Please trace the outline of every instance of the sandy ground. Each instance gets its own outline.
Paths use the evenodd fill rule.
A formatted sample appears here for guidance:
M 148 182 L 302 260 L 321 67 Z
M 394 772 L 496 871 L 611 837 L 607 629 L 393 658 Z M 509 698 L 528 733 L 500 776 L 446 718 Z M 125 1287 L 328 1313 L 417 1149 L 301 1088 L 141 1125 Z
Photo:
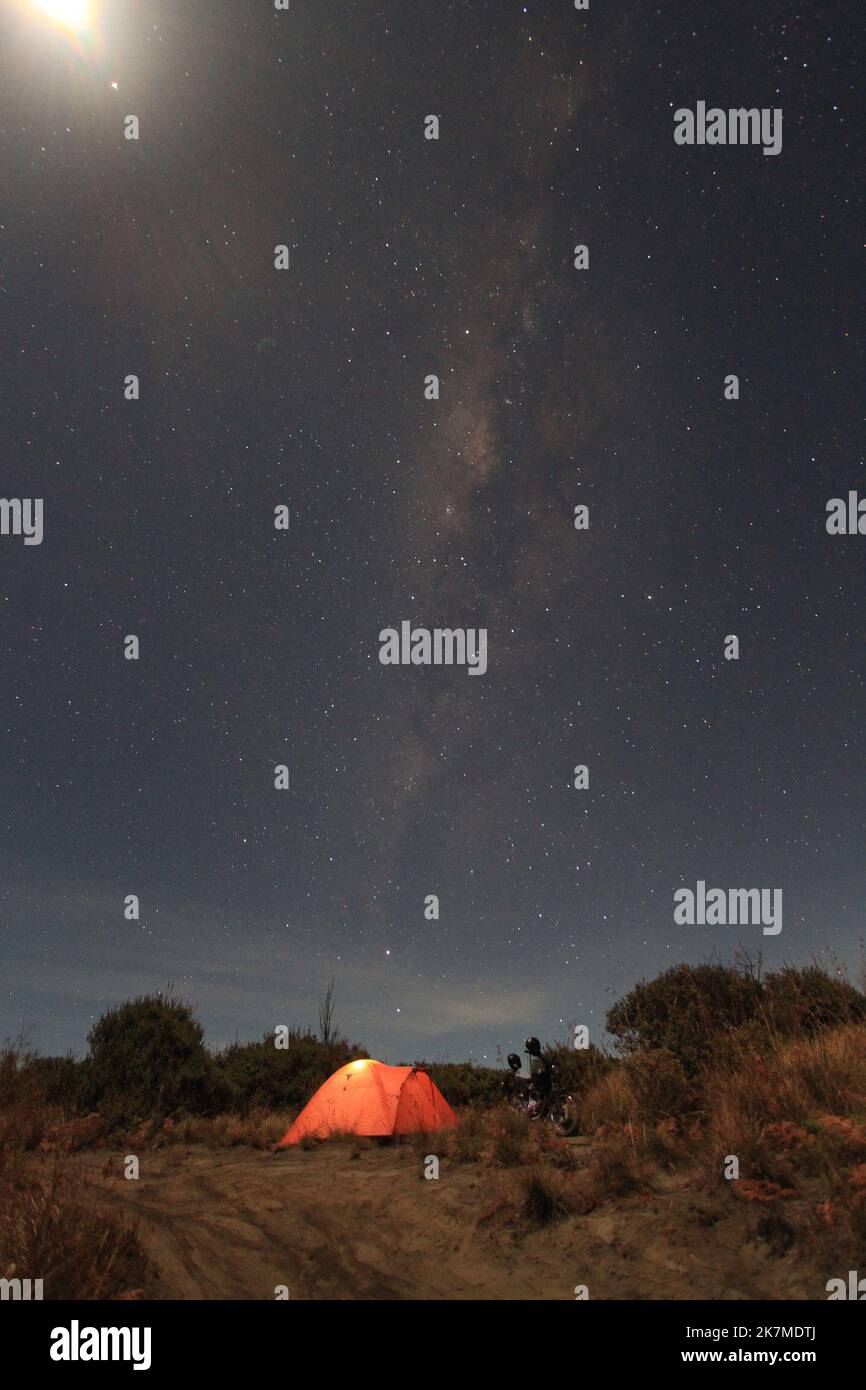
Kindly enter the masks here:
M 142 1243 L 159 1272 L 159 1297 L 174 1299 L 272 1299 L 277 1285 L 286 1285 L 291 1299 L 546 1299 L 574 1299 L 575 1284 L 586 1284 L 593 1299 L 825 1299 L 824 1277 L 793 1253 L 775 1253 L 753 1233 L 762 1213 L 747 1203 L 713 1201 L 677 1186 L 658 1196 L 625 1199 L 539 1228 L 497 1206 L 498 1194 L 514 1185 L 515 1173 L 474 1164 L 443 1164 L 438 1181 L 424 1180 L 421 1160 L 409 1146 L 371 1147 L 353 1159 L 349 1145 L 336 1144 L 272 1154 L 255 1150 L 173 1147 L 142 1154 L 140 1179 L 124 1180 L 118 1156 L 92 1152 L 80 1156 L 83 1181 L 92 1184 L 93 1196 L 135 1217 Z

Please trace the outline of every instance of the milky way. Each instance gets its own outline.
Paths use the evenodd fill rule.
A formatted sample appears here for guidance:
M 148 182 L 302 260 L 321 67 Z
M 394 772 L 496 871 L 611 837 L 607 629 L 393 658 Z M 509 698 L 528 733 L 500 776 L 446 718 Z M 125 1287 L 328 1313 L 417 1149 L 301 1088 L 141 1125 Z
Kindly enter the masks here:
M 844 30 L 807 5 L 591 4 L 319 0 L 280 11 L 230 0 L 103 7 L 96 31 L 76 37 L 51 27 L 20 0 L 4 16 L 2 265 L 4 497 L 44 499 L 42 545 L 2 535 L 2 1034 L 26 1030 L 41 1050 L 83 1049 L 87 1029 L 106 1005 L 170 982 L 197 1006 L 210 1042 L 260 1036 L 279 1023 L 309 1022 L 332 974 L 340 1026 L 383 1059 L 495 1057 L 534 1032 L 548 1041 L 581 1022 L 602 1042 L 605 1010 L 638 979 L 676 962 L 758 948 L 769 965 L 821 955 L 857 970 L 864 924 L 864 537 L 827 534 L 826 502 L 863 486 L 861 231 L 855 201 L 860 81 Z M 784 930 L 674 922 L 674 892 L 697 882 L 784 892 Z M 487 630 L 487 669 L 381 664 L 379 632 L 406 622 L 425 629 Z M 784 111 L 782 149 L 676 143 L 674 113 L 698 105 Z M 140 920 L 124 920 L 126 895 L 139 896 Z M 123 658 L 127 635 L 140 638 L 139 661 Z

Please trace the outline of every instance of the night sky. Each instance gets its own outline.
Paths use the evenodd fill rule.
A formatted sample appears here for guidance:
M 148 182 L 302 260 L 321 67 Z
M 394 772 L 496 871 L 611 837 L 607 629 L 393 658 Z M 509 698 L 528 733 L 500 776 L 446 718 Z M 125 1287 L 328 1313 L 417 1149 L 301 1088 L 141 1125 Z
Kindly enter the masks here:
M 41 1052 L 84 1051 L 86 1032 L 106 1006 L 168 985 L 195 1004 L 212 1045 L 309 1022 L 332 974 L 340 1028 L 385 1061 L 484 1059 L 583 1022 L 601 1043 L 606 1009 L 641 977 L 749 948 L 769 967 L 818 957 L 857 976 L 866 932 L 864 617 L 866 537 L 826 533 L 827 500 L 863 494 L 862 79 L 855 56 L 856 6 L 748 0 L 593 0 L 586 13 L 561 0 L 296 0 L 282 13 L 268 0 L 107 0 L 78 34 L 42 15 L 33 0 L 11 0 L 2 8 L 0 306 L 3 497 L 45 499 L 43 544 L 0 535 L 0 1037 L 24 1029 Z M 784 890 L 784 927 L 675 925 L 673 893 L 697 882 Z M 379 632 L 406 620 L 419 627 L 487 628 L 488 670 L 381 664 Z M 783 147 L 676 145 L 674 110 L 708 105 L 783 109 Z M 124 920 L 126 895 L 140 896 L 140 921 Z M 740 660 L 723 659 L 727 635 L 739 636 Z M 126 635 L 139 636 L 140 660 L 124 659 Z M 140 400 L 124 399 L 127 375 L 139 375 Z M 428 894 L 440 896 L 439 921 L 424 919 Z M 740 400 L 723 396 L 728 373 L 739 375 Z M 140 139 L 124 139 L 126 115 L 139 116 Z M 589 270 L 574 268 L 576 245 L 589 247 Z M 424 399 L 428 375 L 440 377 L 440 399 Z M 274 269 L 276 246 L 289 247 L 289 270 Z M 589 767 L 589 789 L 574 788 L 575 766 Z

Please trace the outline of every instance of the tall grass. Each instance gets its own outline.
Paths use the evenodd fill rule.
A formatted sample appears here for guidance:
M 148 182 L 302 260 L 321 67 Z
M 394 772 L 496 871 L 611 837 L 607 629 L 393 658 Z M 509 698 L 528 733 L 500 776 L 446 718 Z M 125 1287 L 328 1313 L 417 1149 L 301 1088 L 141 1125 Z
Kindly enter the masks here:
M 132 1226 L 100 1210 L 86 1195 L 68 1157 L 35 1167 L 31 1161 L 25 1168 L 19 1156 L 0 1155 L 0 1277 L 43 1280 L 43 1298 L 54 1300 L 82 1300 L 142 1297 L 153 1285 L 153 1276 Z

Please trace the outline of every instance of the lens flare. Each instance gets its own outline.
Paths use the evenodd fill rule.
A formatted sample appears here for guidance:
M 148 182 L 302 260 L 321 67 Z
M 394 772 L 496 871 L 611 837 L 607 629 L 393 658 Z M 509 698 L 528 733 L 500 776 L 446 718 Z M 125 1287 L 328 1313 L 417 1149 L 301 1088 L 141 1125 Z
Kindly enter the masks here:
M 41 13 L 66 29 L 79 32 L 88 28 L 92 19 L 92 0 L 34 0 L 35 8 Z

